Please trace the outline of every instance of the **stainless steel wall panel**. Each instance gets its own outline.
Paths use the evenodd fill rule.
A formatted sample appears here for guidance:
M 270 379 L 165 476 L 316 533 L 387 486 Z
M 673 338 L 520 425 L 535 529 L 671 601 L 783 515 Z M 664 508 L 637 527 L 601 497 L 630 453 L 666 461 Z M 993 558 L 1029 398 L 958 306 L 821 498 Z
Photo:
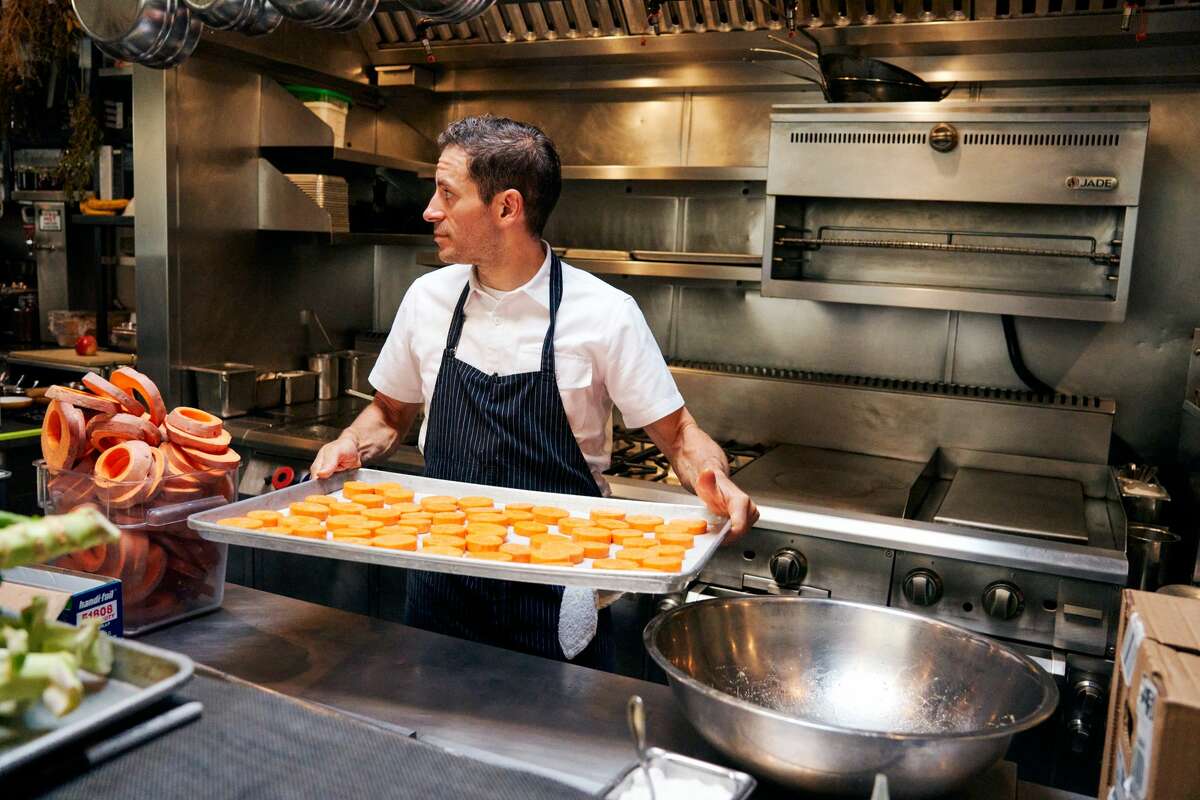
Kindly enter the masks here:
M 624 193 L 622 185 L 608 186 L 576 182 L 566 187 L 546 229 L 546 238 L 556 245 L 601 249 L 631 250 L 636 249 L 673 251 L 678 248 L 677 223 L 681 201 L 676 197 Z M 597 203 L 613 209 L 618 213 L 596 214 Z
M 534 123 L 555 141 L 564 164 L 579 165 L 658 165 L 679 163 L 683 104 L 680 98 L 625 100 L 597 103 L 585 94 L 558 94 L 546 97 L 519 97 L 501 96 L 461 98 L 452 104 L 452 118 L 484 113 L 494 113 Z
M 684 288 L 679 311 L 678 349 L 670 355 L 675 358 L 751 364 L 863 375 L 873 375 L 935 381 L 941 378 L 946 335 L 945 313 L 764 298 L 754 291 Z
M 1101 411 L 1089 412 L 1052 405 L 1035 405 L 876 390 L 799 381 L 772 380 L 678 368 L 672 368 L 678 386 L 699 425 L 716 438 L 771 443 L 790 442 L 919 462 L 927 461 L 938 446 L 1094 464 L 1105 463 L 1112 415 Z
M 375 247 L 373 255 L 373 287 L 374 305 L 372 329 L 389 332 L 405 292 L 412 282 L 422 275 L 429 272 L 429 268 L 417 264 L 415 260 L 417 249 L 408 247 Z
M 693 93 L 690 110 L 691 124 L 685 163 L 690 165 L 733 166 L 761 166 L 766 164 L 770 137 L 770 109 L 773 104 L 803 102 L 807 93 L 785 92 L 755 92 L 751 93 Z
M 749 187 L 744 187 L 753 193 L 744 196 L 730 197 L 686 197 L 684 203 L 683 239 L 681 249 L 686 252 L 703 252 L 752 253 L 761 255 L 763 216 L 764 207 L 761 194 L 755 195 Z
M 308 26 L 285 20 L 279 28 L 267 36 L 247 37 L 238 32 L 205 30 L 203 40 L 195 53 L 216 60 L 225 60 L 228 56 L 228 50 L 240 51 L 264 62 L 274 62 L 277 70 L 279 65 L 296 66 L 323 74 L 365 85 L 367 80 L 364 68 L 369 62 L 362 40 L 356 32 L 344 33 L 315 29 Z

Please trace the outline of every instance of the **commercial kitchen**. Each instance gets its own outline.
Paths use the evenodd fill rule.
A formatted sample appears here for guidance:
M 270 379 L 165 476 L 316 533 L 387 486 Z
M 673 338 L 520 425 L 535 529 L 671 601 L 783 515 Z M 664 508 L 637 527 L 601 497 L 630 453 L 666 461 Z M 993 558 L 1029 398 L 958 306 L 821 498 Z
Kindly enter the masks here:
M 62 8 L 73 43 L 34 103 L 72 86 L 71 131 L 80 102 L 99 112 L 84 191 L 46 166 L 78 145 L 9 132 L 0 233 L 1 469 L 5 509 L 51 517 L 95 506 L 116 539 L 42 567 L 0 574 L 0 613 L 42 591 L 69 622 L 102 617 L 117 649 L 108 687 L 35 735 L 8 739 L 0 689 L 0 788 L 0 796 L 427 797 L 919 797 L 1137 800 L 1200 797 L 1192 753 L 1200 739 L 1200 514 L 1200 205 L 1200 3 L 1157 0 L 894 0 L 74 0 Z M 438 136 L 459 119 L 506 117 L 542 130 L 561 158 L 561 193 L 544 229 L 547 270 L 580 269 L 633 298 L 685 404 L 759 514 L 743 537 L 690 490 L 691 469 L 627 408 L 613 411 L 606 499 L 559 494 L 564 516 L 659 514 L 656 544 L 675 515 L 705 520 L 678 572 L 581 577 L 582 567 L 434 558 L 316 531 L 269 526 L 318 495 L 349 504 L 385 480 L 403 502 L 450 498 L 450 513 L 471 520 L 468 494 L 516 515 L 538 501 L 513 478 L 468 482 L 426 466 L 416 421 L 386 455 L 330 478 L 311 474 L 319 452 L 380 400 L 376 368 L 407 292 L 447 268 L 429 218 L 447 170 Z M 406 625 L 414 571 L 593 589 L 612 621 L 613 660 L 602 670 Z M 114 489 L 139 465 L 148 488 Z

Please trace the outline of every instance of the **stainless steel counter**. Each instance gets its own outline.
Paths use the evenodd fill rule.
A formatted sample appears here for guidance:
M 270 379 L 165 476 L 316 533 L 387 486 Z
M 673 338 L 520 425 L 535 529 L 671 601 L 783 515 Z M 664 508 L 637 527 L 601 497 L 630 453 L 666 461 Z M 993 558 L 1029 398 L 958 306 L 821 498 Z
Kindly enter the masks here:
M 646 702 L 649 743 L 721 764 L 725 761 L 704 742 L 679 712 L 666 686 L 502 650 L 229 584 L 221 610 L 148 635 L 145 642 L 185 653 L 198 662 L 261 686 L 416 734 L 419 739 L 486 760 L 549 775 L 589 791 L 597 790 L 630 762 L 633 755 L 625 724 L 625 704 L 630 694 L 639 693 Z M 962 800 L 1045 798 L 1083 800 L 1077 795 L 1033 793 L 1042 789 L 1021 784 L 1015 794 L 1012 764 L 1000 764 L 961 795 Z M 768 787 L 755 796 L 777 796 Z

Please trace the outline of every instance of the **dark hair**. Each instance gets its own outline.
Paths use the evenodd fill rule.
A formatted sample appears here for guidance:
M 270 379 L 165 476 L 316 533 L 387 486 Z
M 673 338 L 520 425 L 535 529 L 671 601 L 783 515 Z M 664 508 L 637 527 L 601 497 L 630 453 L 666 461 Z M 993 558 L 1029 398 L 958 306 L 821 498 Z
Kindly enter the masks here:
M 533 126 L 506 118 L 486 114 L 461 119 L 448 126 L 436 139 L 440 150 L 453 145 L 462 148 L 469 157 L 469 174 L 476 184 L 482 200 L 487 204 L 501 191 L 512 189 L 519 191 L 525 201 L 525 212 L 530 232 L 540 237 L 561 192 L 561 163 L 553 143 L 542 131 Z

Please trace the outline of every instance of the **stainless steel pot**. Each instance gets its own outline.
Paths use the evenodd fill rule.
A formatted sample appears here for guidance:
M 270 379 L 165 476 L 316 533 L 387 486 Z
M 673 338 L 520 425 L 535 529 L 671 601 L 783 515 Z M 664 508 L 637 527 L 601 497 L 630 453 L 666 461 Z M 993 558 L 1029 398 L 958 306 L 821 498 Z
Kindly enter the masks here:
M 896 796 L 922 798 L 943 795 L 983 772 L 1003 756 L 1013 735 L 1047 720 L 1058 704 L 1058 691 L 1052 679 L 1033 662 L 998 643 L 955 626 L 892 609 L 838 601 L 779 597 L 718 598 L 682 606 L 654 618 L 643 634 L 647 651 L 664 670 L 685 715 L 707 740 L 753 774 L 811 792 L 868 796 L 876 773 L 884 773 Z
M 1181 544 L 1181 537 L 1165 528 L 1142 524 L 1129 524 L 1127 530 L 1127 557 L 1129 565 L 1128 587 L 1145 591 L 1154 591 L 1159 587 L 1167 583 L 1173 556 Z
M 252 0 L 183 0 L 192 13 L 206 25 L 217 30 L 227 30 L 234 29 L 247 12 L 247 7 L 251 5 Z
M 308 359 L 308 369 L 317 374 L 317 398 L 321 400 L 330 400 L 338 397 L 340 390 L 339 376 L 340 368 L 340 360 L 337 353 L 320 353 L 311 355 Z
M 112 54 L 133 59 L 157 46 L 165 35 L 178 0 L 72 0 L 72 5 L 82 28 L 101 48 Z
M 371 372 L 378 358 L 378 353 L 350 350 L 338 352 L 341 364 L 339 381 L 343 392 L 350 389 L 363 393 L 372 394 L 373 390 L 368 379 Z

